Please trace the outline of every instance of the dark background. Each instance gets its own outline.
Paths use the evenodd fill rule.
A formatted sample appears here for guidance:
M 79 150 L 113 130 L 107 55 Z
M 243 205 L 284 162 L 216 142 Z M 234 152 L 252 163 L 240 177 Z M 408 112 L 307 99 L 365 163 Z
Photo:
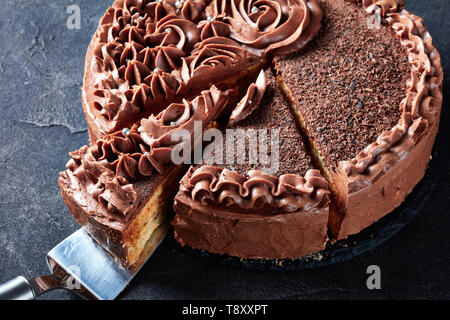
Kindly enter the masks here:
M 0 0 L 0 236 L 0 283 L 19 275 L 30 277 L 48 273 L 44 255 L 55 245 L 78 228 L 59 195 L 57 179 L 69 158 L 68 153 L 88 143 L 88 136 L 80 99 L 84 64 L 85 52 L 101 17 L 113 0 Z M 120 298 L 127 299 L 334 299 L 339 298 L 370 299 L 374 298 L 403 299 L 450 298 L 450 244 L 448 240 L 450 229 L 449 205 L 450 175 L 447 165 L 450 155 L 448 95 L 449 95 L 448 76 L 444 80 L 444 104 L 440 130 L 433 155 L 433 166 L 438 167 L 433 194 L 420 214 L 406 227 L 391 239 L 375 249 L 349 261 L 317 269 L 292 272 L 249 271 L 216 264 L 179 252 L 166 242 L 162 245 Z M 407 9 L 423 17 L 441 55 L 445 74 L 449 75 L 450 27 L 450 0 L 408 0 Z M 371 264 L 379 265 L 382 273 L 382 289 L 371 291 L 366 288 L 366 269 Z M 73 4 L 81 6 L 81 30 L 70 30 L 66 27 L 67 7 Z M 77 296 L 60 289 L 47 295 L 46 299 L 73 299 Z

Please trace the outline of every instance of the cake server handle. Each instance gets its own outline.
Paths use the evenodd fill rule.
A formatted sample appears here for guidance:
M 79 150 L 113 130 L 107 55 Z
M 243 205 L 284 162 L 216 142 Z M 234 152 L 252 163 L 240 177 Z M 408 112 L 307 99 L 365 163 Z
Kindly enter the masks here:
M 21 276 L 13 279 L 0 286 L 0 300 L 31 300 L 35 299 L 35 295 L 27 279 Z
M 39 277 L 29 280 L 22 276 L 17 277 L 7 282 L 0 286 L 0 300 L 32 300 L 48 291 L 62 287 L 58 279 L 53 275 L 48 275 Z

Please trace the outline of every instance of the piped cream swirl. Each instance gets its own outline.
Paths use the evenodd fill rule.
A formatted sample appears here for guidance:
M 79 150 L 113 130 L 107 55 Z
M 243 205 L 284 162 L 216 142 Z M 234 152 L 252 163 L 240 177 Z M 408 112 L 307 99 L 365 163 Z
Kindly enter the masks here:
M 217 116 L 227 102 L 229 92 L 223 92 L 213 87 L 209 91 L 205 91 L 191 102 L 185 101 L 180 104 L 173 104 L 157 116 L 142 120 L 142 124 L 140 128 L 136 125 L 129 129 L 124 129 L 97 141 L 94 145 L 84 148 L 80 151 L 71 154 L 72 159 L 68 162 L 67 167 L 72 174 L 83 183 L 87 192 L 110 212 L 116 212 L 123 216 L 130 212 L 136 205 L 138 194 L 135 189 L 135 182 L 152 176 L 156 173 L 164 174 L 167 167 L 172 166 L 172 149 L 181 141 L 172 141 L 171 136 L 179 130 L 186 130 L 192 136 L 194 132 L 194 121 L 200 122 L 204 128 Z

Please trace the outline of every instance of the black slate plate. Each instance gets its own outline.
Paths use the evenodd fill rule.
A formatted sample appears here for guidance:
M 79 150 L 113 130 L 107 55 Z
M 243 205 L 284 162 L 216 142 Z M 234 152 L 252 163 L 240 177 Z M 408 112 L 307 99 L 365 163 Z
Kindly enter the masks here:
M 414 189 L 402 205 L 369 227 L 357 234 L 345 239 L 332 244 L 328 243 L 324 251 L 296 259 L 282 259 L 270 260 L 244 259 L 223 255 L 212 254 L 203 250 L 199 250 L 178 246 L 172 234 L 170 237 L 170 246 L 188 255 L 193 255 L 210 262 L 217 263 L 250 270 L 293 271 L 315 268 L 329 265 L 346 261 L 363 254 L 370 250 L 375 248 L 394 236 L 416 217 L 426 205 L 435 187 L 439 172 L 437 163 L 441 161 L 435 158 L 430 163 L 424 177 Z M 435 150 L 434 154 L 443 154 Z

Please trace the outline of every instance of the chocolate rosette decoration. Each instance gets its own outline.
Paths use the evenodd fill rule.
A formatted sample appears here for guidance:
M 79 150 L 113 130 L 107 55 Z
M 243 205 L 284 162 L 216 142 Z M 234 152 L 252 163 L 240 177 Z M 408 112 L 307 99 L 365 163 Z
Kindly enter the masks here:
M 181 103 L 174 103 L 156 116 L 151 116 L 147 119 L 141 120 L 141 136 L 144 140 L 152 149 L 152 154 L 158 155 L 159 160 L 170 161 L 170 154 L 173 147 L 181 142 L 173 137 L 184 137 L 184 134 L 178 134 L 182 131 L 189 132 L 192 141 L 192 136 L 194 133 L 195 122 L 200 123 L 203 130 L 209 122 L 217 116 L 227 100 L 229 92 L 222 92 L 214 86 L 210 90 L 201 92 L 203 93 L 191 102 L 185 100 Z
M 181 90 L 182 86 L 181 80 L 175 76 L 169 73 L 158 71 L 150 73 L 144 80 L 144 83 L 137 87 L 134 87 L 134 91 L 130 92 L 132 96 L 130 100 L 133 104 L 140 106 L 144 109 L 149 105 L 153 105 L 157 102 L 168 101 L 173 101 L 177 93 Z
M 193 51 L 191 56 L 183 60 L 183 64 L 181 73 L 182 75 L 183 81 L 187 82 L 192 78 L 209 72 L 213 72 L 219 67 L 230 67 L 236 64 L 240 59 L 246 55 L 245 50 L 239 46 L 239 44 L 232 39 L 220 37 L 213 37 L 201 42 L 199 46 Z
M 193 22 L 182 18 L 176 15 L 169 15 L 160 20 L 157 25 L 154 33 L 147 36 L 146 39 L 151 46 L 174 46 L 181 50 L 187 52 L 191 51 L 195 44 L 200 40 L 200 36 L 196 26 Z
M 404 8 L 404 1 L 402 0 L 353 0 L 353 2 L 361 2 L 368 13 L 371 13 L 375 12 L 377 8 L 381 8 L 381 14 L 384 18 L 388 13 L 394 13 L 399 11 Z
M 204 129 L 209 122 L 216 117 L 225 104 L 228 98 L 228 91 L 222 92 L 213 86 L 210 90 L 204 92 L 191 102 L 185 101 L 181 103 L 172 104 L 156 116 L 152 116 L 147 119 L 143 119 L 141 128 L 135 125 L 130 129 L 126 128 L 110 135 L 106 138 L 97 140 L 96 144 L 85 149 L 85 155 L 81 159 L 78 155 L 69 162 L 73 172 L 77 171 L 78 175 L 84 179 L 92 174 L 91 178 L 102 175 L 107 172 L 107 176 L 121 185 L 125 185 L 154 174 L 155 170 L 162 175 L 167 166 L 173 165 L 171 157 L 173 147 L 178 144 L 179 140 L 172 139 L 173 135 L 183 129 L 193 136 L 196 121 L 201 123 Z M 80 158 L 78 162 L 76 158 Z
M 153 167 L 147 158 L 150 148 L 141 137 L 137 125 L 130 129 L 124 129 L 123 131 L 114 133 L 107 138 L 98 140 L 94 146 L 90 148 L 90 152 L 95 160 L 114 173 L 115 177 L 121 177 L 122 181 L 132 182 L 141 177 L 149 176 L 154 172 Z
M 231 25 L 231 30 L 230 37 L 254 51 L 271 52 L 281 54 L 288 54 L 301 49 L 316 35 L 320 27 L 321 23 L 322 12 L 317 0 L 280 0 L 276 1 L 272 0 L 233 0 L 226 9 L 228 14 L 222 19 Z
M 161 0 L 157 1 L 139 0 L 117 0 L 102 19 L 96 37 L 96 43 L 89 52 L 93 56 L 89 65 L 92 76 L 84 86 L 85 103 L 88 102 L 90 115 L 102 129 L 99 135 L 116 131 L 152 114 L 156 114 L 173 102 L 178 101 L 187 92 L 196 94 L 208 84 L 217 83 L 259 63 L 267 57 L 266 52 L 286 54 L 298 50 L 316 34 L 320 25 L 321 12 L 316 0 L 295 1 L 291 0 Z
M 147 14 L 153 21 L 158 21 L 168 15 L 175 14 L 176 12 L 175 2 L 177 2 L 173 0 L 167 1 L 158 0 L 150 1 L 146 0 L 147 4 L 143 7 L 143 12 Z
M 136 14 L 136 13 L 140 14 L 142 11 L 144 7 L 146 2 L 148 2 L 149 1 L 141 0 L 124 0 L 122 5 L 124 12 L 125 12 L 130 15 Z
M 203 0 L 189 0 L 182 2 L 183 1 L 178 1 L 174 4 L 177 6 L 182 6 L 180 10 L 181 11 L 181 15 L 186 19 L 194 22 L 194 23 L 198 23 L 200 20 L 204 19 L 205 14 L 204 12 L 206 5 L 207 1 Z
M 201 33 L 200 36 L 202 41 L 212 37 L 225 37 L 229 35 L 231 31 L 230 26 L 226 23 L 222 21 L 211 15 L 211 16 L 207 15 L 206 20 L 199 21 L 198 27 Z

